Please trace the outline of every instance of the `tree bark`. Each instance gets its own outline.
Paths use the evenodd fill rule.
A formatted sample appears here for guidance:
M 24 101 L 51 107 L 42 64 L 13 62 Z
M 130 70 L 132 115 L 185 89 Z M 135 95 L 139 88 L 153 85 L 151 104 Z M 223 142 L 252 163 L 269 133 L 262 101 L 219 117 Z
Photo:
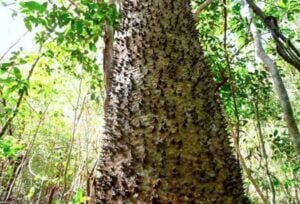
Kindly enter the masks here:
M 114 34 L 114 29 L 108 24 L 107 23 L 104 27 L 104 38 L 103 36 L 104 41 L 103 58 L 103 67 L 104 73 L 105 79 L 104 77 L 105 87 L 108 92 L 111 86 L 111 70 L 113 58 L 113 52 Z M 111 4 L 115 4 L 115 0 L 109 0 L 108 3 Z
M 120 26 L 120 31 L 117 35 L 112 71 L 111 88 L 108 93 L 105 122 L 106 130 L 101 159 L 98 168 L 99 173 L 96 186 L 99 203 L 206 203 L 243 203 L 243 191 L 240 168 L 232 152 L 226 129 L 226 123 L 222 113 L 218 98 L 214 93 L 215 88 L 211 74 L 208 67 L 204 61 L 204 54 L 199 44 L 189 0 L 126 0 L 123 5 L 122 19 Z

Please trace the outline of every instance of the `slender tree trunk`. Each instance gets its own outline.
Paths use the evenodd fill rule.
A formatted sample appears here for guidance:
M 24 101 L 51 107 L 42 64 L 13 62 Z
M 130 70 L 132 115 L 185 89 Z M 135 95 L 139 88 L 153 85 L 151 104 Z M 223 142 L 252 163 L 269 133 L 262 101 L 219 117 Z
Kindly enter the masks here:
M 208 68 L 204 62 L 204 56 L 198 40 L 189 0 L 126 0 L 123 5 L 123 10 L 120 31 L 117 35 L 112 71 L 111 88 L 108 94 L 106 111 L 106 132 L 101 159 L 98 167 L 99 173 L 96 187 L 99 203 L 208 203 L 243 203 L 243 189 L 239 165 L 232 153 L 225 122 L 217 97 L 214 93 L 214 84 Z
M 105 87 L 107 91 L 109 91 L 111 86 L 111 77 L 112 79 L 111 73 L 111 69 L 113 58 L 113 49 L 114 35 L 114 31 L 112 27 L 110 25 L 106 24 L 104 27 L 104 32 L 105 32 L 104 36 L 104 40 L 103 59 L 103 65 L 105 80 L 104 78 L 105 83 Z M 115 0 L 109 0 L 110 5 L 111 4 L 115 4 Z
M 251 167 L 251 162 L 250 165 L 250 169 L 248 166 L 240 150 L 241 149 L 236 146 L 238 146 L 237 141 L 238 135 L 235 131 L 237 130 L 240 131 L 239 128 L 234 127 L 234 126 L 230 120 L 229 118 L 226 118 L 228 122 L 228 124 L 231 124 L 230 130 L 234 140 L 234 143 L 236 148 L 237 156 L 238 154 L 237 158 L 239 158 L 240 163 L 247 177 L 255 189 L 261 200 L 264 204 L 269 204 L 268 198 L 265 196 L 257 182 L 257 180 L 253 177 Z M 248 194 L 247 191 L 246 194 Z
M 265 142 L 261 125 L 260 115 L 258 105 L 258 101 L 257 99 L 254 103 L 254 107 L 255 111 L 257 126 L 258 138 L 260 142 L 261 151 L 264 162 L 264 166 L 268 180 L 271 192 L 272 198 L 272 204 L 276 204 L 276 191 L 272 181 L 272 177 L 269 166 L 268 156 L 266 148 Z
M 107 96 L 110 91 L 111 87 L 112 71 L 113 56 L 114 36 L 114 31 L 113 27 L 108 24 L 107 23 L 104 27 L 104 34 L 103 41 L 104 39 L 103 59 L 104 81 L 106 94 Z M 116 0 L 109 0 L 108 3 L 118 5 L 120 8 L 122 3 L 123 2 Z M 106 97 L 104 105 L 104 109 L 107 109 L 108 101 L 107 97 Z M 100 1 L 103 2 L 103 0 Z
M 250 27 L 254 40 L 256 53 L 266 67 L 272 78 L 275 90 L 277 94 L 279 101 L 284 117 L 287 127 L 289 135 L 290 136 L 295 148 L 295 150 L 298 156 L 298 160 L 300 161 L 300 133 L 294 115 L 291 103 L 290 102 L 288 94 L 282 79 L 280 75 L 275 61 L 271 57 L 267 55 L 262 45 L 261 35 L 253 23 Z M 253 17 L 253 15 L 247 6 L 249 15 L 248 18 L 249 22 Z

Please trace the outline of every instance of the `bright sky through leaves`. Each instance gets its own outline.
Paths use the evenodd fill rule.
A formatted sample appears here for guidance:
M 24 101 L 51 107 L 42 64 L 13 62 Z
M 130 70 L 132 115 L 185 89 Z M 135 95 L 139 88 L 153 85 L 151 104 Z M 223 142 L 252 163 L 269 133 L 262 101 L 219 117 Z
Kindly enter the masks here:
M 8 48 L 16 42 L 20 37 L 24 35 L 27 31 L 24 25 L 22 17 L 20 15 L 12 17 L 12 13 L 13 13 L 10 9 L 1 5 L 0 8 L 0 24 L 1 28 L 0 37 L 0 56 L 1 56 L 6 52 Z M 32 40 L 33 33 L 28 33 L 14 48 L 13 50 L 18 50 L 21 46 L 26 51 L 31 51 L 35 49 L 35 46 Z

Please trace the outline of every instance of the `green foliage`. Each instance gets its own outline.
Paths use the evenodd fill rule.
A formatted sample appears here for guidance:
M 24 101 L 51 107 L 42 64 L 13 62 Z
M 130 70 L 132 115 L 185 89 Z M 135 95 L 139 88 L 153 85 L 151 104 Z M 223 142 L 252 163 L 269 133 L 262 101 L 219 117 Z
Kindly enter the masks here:
M 266 176 L 266 169 L 263 163 L 265 158 L 262 154 L 262 147 L 258 138 L 256 107 L 257 104 L 259 115 L 259 120 L 263 129 L 263 136 L 268 155 L 269 167 L 271 174 L 271 180 L 276 192 L 276 201 L 279 203 L 292 203 L 295 198 L 295 194 L 291 193 L 299 184 L 299 166 L 293 145 L 287 131 L 273 86 L 272 81 L 264 66 L 256 59 L 251 33 L 249 33 L 249 24 L 243 16 L 243 1 L 227 1 L 227 30 L 224 26 L 224 7 L 219 1 L 213 1 L 207 9 L 201 12 L 198 18 L 199 22 L 198 26 L 201 43 L 205 51 L 207 61 L 211 69 L 226 112 L 227 121 L 229 121 L 231 133 L 238 130 L 239 134 L 239 146 L 253 177 L 261 190 L 271 199 L 272 195 L 271 191 L 271 187 Z M 270 2 L 260 2 L 259 6 L 262 6 L 267 15 L 272 15 L 278 19 L 282 32 L 294 42 L 299 37 L 299 31 L 296 26 L 299 6 L 299 2 L 294 0 L 286 1 L 279 1 L 275 0 Z M 275 59 L 280 69 L 281 74 L 285 81 L 296 112 L 296 118 L 299 123 L 300 115 L 298 110 L 299 104 L 299 96 L 295 95 L 297 88 L 297 84 L 299 80 L 298 73 L 291 73 L 291 68 L 279 58 L 272 44 L 272 40 L 266 34 L 264 37 L 264 46 L 270 56 Z M 248 178 L 247 173 L 245 176 L 246 190 L 253 203 L 261 203 L 260 199 Z M 254 22 L 260 28 L 262 33 L 267 32 L 261 22 L 255 17 Z M 205 1 L 194 1 L 195 9 Z M 224 36 L 226 30 L 227 34 L 226 39 Z
M 42 13 L 46 11 L 47 7 L 47 2 L 46 2 L 43 4 L 41 4 L 35 1 L 25 1 L 20 3 L 21 9 L 22 12 L 25 13 Z
M 71 204 L 80 204 L 84 203 L 88 200 L 86 196 L 85 198 L 85 194 L 83 189 L 79 188 L 79 190 L 78 188 L 75 194 L 72 198 L 71 200 Z
M 8 138 L 4 138 L 0 139 L 0 161 L 7 158 L 16 158 L 16 157 L 24 148 L 24 146 L 20 144 L 14 139 L 10 137 L 6 137 Z
M 103 81 L 98 56 L 100 52 L 99 48 L 103 31 L 103 25 L 108 24 L 117 28 L 119 17 L 115 6 L 104 3 L 95 3 L 91 1 L 74 1 L 76 5 L 61 1 L 56 2 L 44 1 L 20 1 L 19 6 L 24 19 L 24 23 L 29 31 L 35 32 L 35 41 L 39 48 L 39 52 L 27 53 L 21 49 L 10 53 L 10 57 L 0 60 L 0 131 L 8 122 L 8 128 L 0 142 L 0 165 L 0 183 L 0 198 L 4 188 L 10 185 L 11 178 L 15 177 L 19 166 L 21 175 L 17 179 L 15 185 L 19 185 L 22 190 L 21 192 L 14 192 L 14 196 L 22 203 L 40 199 L 40 203 L 47 202 L 51 188 L 54 194 L 53 203 L 69 202 L 74 203 L 82 203 L 88 199 L 82 189 L 87 186 L 85 178 L 93 166 L 98 155 L 99 144 L 98 137 L 103 123 L 101 110 L 103 94 Z M 76 176 L 80 177 L 75 187 L 72 182 Z M 71 159 L 67 165 L 67 158 Z M 26 163 L 21 165 L 22 160 Z

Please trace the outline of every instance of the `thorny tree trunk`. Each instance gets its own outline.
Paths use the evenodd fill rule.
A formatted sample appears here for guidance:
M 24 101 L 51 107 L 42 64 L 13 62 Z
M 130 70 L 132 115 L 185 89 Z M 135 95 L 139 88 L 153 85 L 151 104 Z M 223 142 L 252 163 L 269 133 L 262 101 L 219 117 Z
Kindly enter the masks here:
M 192 13 L 189 0 L 126 0 L 123 5 L 123 10 L 120 31 L 117 38 L 112 69 L 111 89 L 107 96 L 108 103 L 106 109 L 106 131 L 101 159 L 98 168 L 100 174 L 96 184 L 98 195 L 99 203 L 231 203 L 243 203 L 243 190 L 240 169 L 231 151 L 225 121 L 217 98 L 214 93 L 214 87 L 211 74 L 204 62 L 204 56 L 198 41 Z

